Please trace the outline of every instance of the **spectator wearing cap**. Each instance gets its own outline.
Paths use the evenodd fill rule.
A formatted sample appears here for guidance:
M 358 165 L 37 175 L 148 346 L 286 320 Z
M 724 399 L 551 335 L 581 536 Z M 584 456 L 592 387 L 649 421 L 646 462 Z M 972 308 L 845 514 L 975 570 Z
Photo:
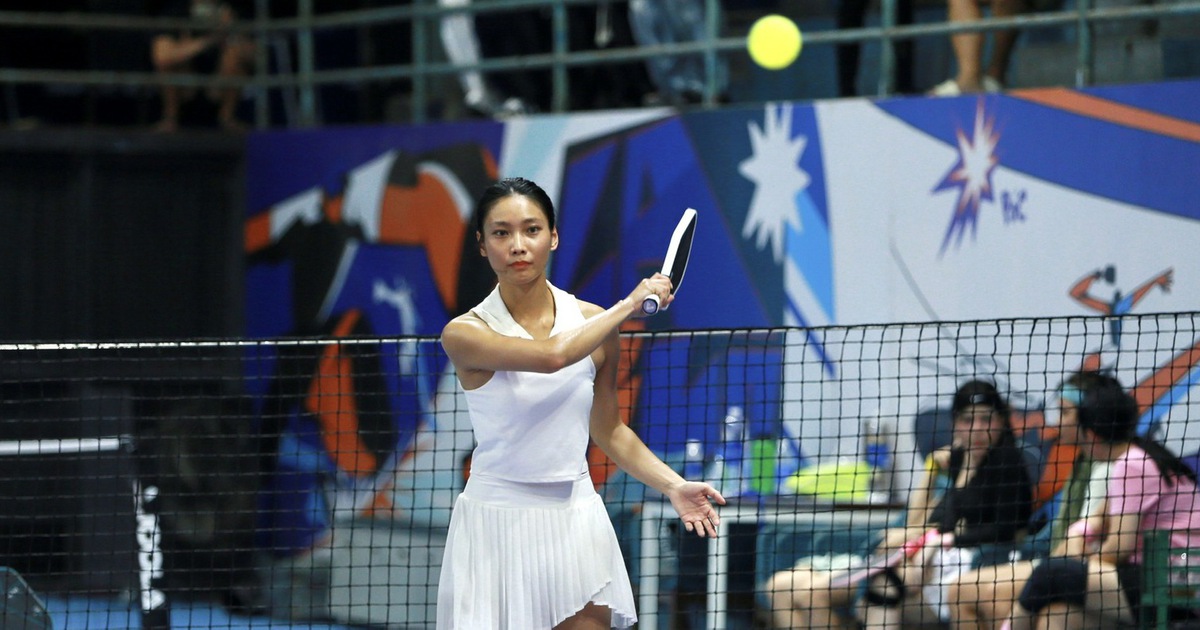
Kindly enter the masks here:
M 830 588 L 834 574 L 800 566 L 778 573 L 767 584 L 777 627 L 858 627 L 860 621 L 871 627 L 901 627 L 937 625 L 950 619 L 946 590 L 960 574 L 973 566 L 1005 560 L 1027 526 L 1032 510 L 1032 485 L 1023 453 L 1012 431 L 1010 406 L 992 383 L 975 379 L 961 385 L 953 397 L 952 413 L 954 419 L 952 444 L 933 452 L 927 459 L 923 477 L 909 496 L 904 526 L 886 529 L 874 551 L 886 554 L 919 539 L 928 540 L 923 549 L 896 567 L 890 568 L 869 580 L 863 597 L 865 605 L 859 606 L 851 619 L 838 611 L 852 606 L 859 588 Z

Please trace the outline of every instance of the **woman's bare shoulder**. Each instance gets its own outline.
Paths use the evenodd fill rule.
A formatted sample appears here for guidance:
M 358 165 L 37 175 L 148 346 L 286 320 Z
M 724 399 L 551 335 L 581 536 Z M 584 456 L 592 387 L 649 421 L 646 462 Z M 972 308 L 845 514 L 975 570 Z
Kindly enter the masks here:
M 605 309 L 595 304 L 576 298 L 581 311 L 584 317 L 591 317 L 605 311 Z
M 474 331 L 480 330 L 480 327 L 486 327 L 486 323 L 479 317 L 472 312 L 467 312 L 452 319 L 445 325 L 442 332 L 442 336 L 446 337 L 447 335 L 464 334 Z

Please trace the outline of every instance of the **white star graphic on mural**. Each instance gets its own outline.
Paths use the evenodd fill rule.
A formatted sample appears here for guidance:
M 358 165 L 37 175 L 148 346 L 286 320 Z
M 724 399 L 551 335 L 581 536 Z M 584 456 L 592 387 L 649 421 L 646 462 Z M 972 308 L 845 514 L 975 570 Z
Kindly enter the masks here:
M 797 194 L 807 188 L 811 177 L 799 167 L 799 160 L 807 144 L 807 138 L 803 136 L 791 137 L 792 108 L 786 105 L 777 107 L 768 103 L 764 123 L 761 128 L 753 122 L 747 123 L 753 155 L 739 164 L 738 172 L 756 185 L 741 235 L 746 239 L 757 236 L 756 247 L 762 251 L 770 241 L 775 261 L 782 262 L 787 228 L 791 225 L 798 233 L 802 228 L 795 202 Z
M 995 131 L 995 121 L 985 115 L 982 99 L 977 105 L 972 136 L 969 140 L 961 129 L 956 130 L 958 160 L 933 191 L 955 188 L 959 189 L 956 207 L 942 245 L 943 252 L 955 234 L 960 239 L 969 225 L 974 234 L 982 201 L 993 201 L 992 173 L 1000 162 L 994 154 L 1001 135 Z

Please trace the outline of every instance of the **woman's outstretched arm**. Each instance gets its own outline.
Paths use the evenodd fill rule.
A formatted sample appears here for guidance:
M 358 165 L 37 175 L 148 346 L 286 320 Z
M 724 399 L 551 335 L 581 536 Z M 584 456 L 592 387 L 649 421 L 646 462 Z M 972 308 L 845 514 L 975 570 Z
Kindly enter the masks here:
M 518 371 L 552 373 L 577 362 L 594 352 L 607 337 L 616 332 L 625 320 L 639 313 L 642 299 L 652 294 L 669 297 L 670 282 L 665 275 L 658 274 L 640 282 L 629 295 L 608 309 L 591 314 L 583 325 L 545 339 L 535 340 L 506 336 L 493 331 L 484 321 L 470 313 L 455 318 L 444 328 L 441 340 L 444 349 L 460 373 L 467 371 Z
M 619 338 L 615 331 L 603 344 L 598 355 L 597 369 L 590 423 L 592 439 L 620 468 L 643 483 L 660 492 L 670 500 L 688 532 L 693 532 L 702 537 L 715 536 L 720 519 L 712 503 L 724 504 L 725 500 L 717 490 L 707 483 L 685 480 L 651 451 L 631 428 L 621 420 L 617 394 L 617 370 L 619 359 Z

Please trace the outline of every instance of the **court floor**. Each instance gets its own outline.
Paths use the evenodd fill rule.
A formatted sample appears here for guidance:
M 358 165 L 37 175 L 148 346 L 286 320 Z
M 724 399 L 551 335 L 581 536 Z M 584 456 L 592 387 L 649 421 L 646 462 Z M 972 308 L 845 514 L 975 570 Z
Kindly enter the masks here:
M 140 628 L 140 615 L 128 602 L 111 599 L 101 599 L 74 597 L 47 596 L 43 598 L 56 630 L 81 629 L 126 629 L 135 630 Z M 315 623 L 301 623 L 265 617 L 252 617 L 231 614 L 220 606 L 195 602 L 172 602 L 171 630 L 208 630 L 212 629 L 231 630 L 270 628 L 294 630 L 350 630 L 350 626 Z

